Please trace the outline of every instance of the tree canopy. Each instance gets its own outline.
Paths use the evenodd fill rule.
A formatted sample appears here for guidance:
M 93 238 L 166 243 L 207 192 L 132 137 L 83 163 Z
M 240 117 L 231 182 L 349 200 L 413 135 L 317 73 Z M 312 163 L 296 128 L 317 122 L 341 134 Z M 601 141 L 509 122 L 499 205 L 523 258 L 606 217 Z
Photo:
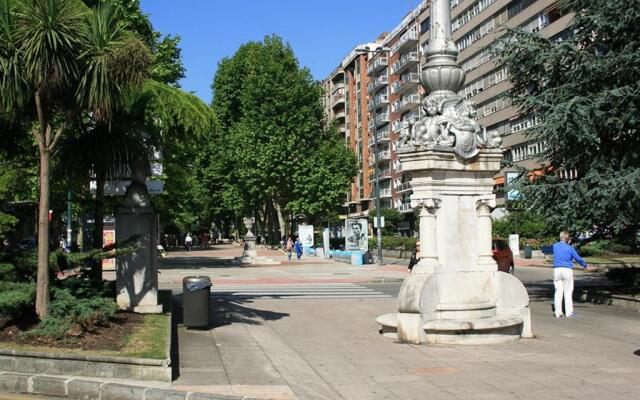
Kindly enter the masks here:
M 273 208 L 285 209 L 291 213 L 304 213 L 309 220 L 323 216 L 340 204 L 355 172 L 355 158 L 339 138 L 337 132 L 328 128 L 325 124 L 321 102 L 322 89 L 307 69 L 300 66 L 290 46 L 277 36 L 270 36 L 259 42 L 246 43 L 231 57 L 221 61 L 212 85 L 213 95 L 212 105 L 219 124 L 210 146 L 210 153 L 203 158 L 205 173 L 204 180 L 215 195 L 210 198 L 218 211 L 229 210 L 237 217 L 251 214 L 257 209 L 268 215 Z
M 536 116 L 540 123 L 525 132 L 529 140 L 545 143 L 545 150 L 540 156 L 543 175 L 524 173 L 521 182 L 529 206 L 559 229 L 568 229 L 574 233 L 591 232 L 594 238 L 612 235 L 634 240 L 640 221 L 640 96 L 640 3 L 621 0 L 564 0 L 559 3 L 563 12 L 574 13 L 572 24 L 573 35 L 565 40 L 550 38 L 516 29 L 511 30 L 498 54 L 501 63 L 508 68 L 513 87 L 511 97 L 523 115 Z M 562 172 L 577 172 L 577 178 L 567 180 Z

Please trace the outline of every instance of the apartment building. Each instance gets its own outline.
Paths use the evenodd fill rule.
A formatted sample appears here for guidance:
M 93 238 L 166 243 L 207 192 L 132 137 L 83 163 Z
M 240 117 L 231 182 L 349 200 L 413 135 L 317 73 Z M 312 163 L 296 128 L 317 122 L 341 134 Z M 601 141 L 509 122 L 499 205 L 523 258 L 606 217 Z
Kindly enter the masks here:
M 430 32 L 430 0 L 425 0 L 405 17 L 390 33 L 380 36 L 375 42 L 391 49 L 389 53 L 349 55 L 324 82 L 333 90 L 345 83 L 345 140 L 356 152 L 361 167 L 348 200 L 348 211 L 351 216 L 367 215 L 374 207 L 373 196 L 375 153 L 379 172 L 381 208 L 392 208 L 408 214 L 407 222 L 411 225 L 411 210 L 408 203 L 411 190 L 397 160 L 397 142 L 401 132 L 421 115 L 419 104 L 424 94 L 419 82 L 423 50 L 427 44 Z M 491 51 L 499 43 L 498 39 L 506 33 L 502 27 L 518 27 L 559 41 L 571 36 L 570 15 L 562 15 L 557 6 L 558 0 L 451 0 L 453 38 L 459 50 L 458 62 L 466 72 L 466 80 L 460 95 L 476 103 L 478 121 L 489 130 L 501 132 L 506 160 L 528 168 L 536 166 L 536 155 L 544 148 L 544 144 L 530 141 L 524 134 L 527 129 L 539 122 L 535 115 L 520 115 L 508 98 L 509 83 L 507 70 L 497 67 Z M 495 176 L 496 190 L 504 185 L 504 170 Z M 327 109 L 341 110 L 340 105 L 331 98 Z M 338 118 L 336 114 L 327 114 L 332 118 Z M 355 107 L 352 102 L 357 95 Z

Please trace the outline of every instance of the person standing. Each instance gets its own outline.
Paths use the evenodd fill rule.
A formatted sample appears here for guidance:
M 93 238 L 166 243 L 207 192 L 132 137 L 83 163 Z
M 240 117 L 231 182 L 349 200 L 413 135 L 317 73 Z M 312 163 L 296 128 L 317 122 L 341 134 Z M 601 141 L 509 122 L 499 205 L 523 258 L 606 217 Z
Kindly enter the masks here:
M 292 253 L 294 245 L 293 241 L 291 237 L 290 236 L 287 240 L 285 247 L 285 251 L 286 251 L 289 262 L 291 259 Z
M 193 239 L 190 233 L 189 232 L 185 238 L 185 247 L 187 251 L 191 251 L 190 250 L 193 244 Z
M 295 250 L 298 262 L 301 258 L 303 249 L 302 241 L 301 243 L 299 236 L 296 240 L 295 245 Z
M 560 318 L 563 314 L 562 309 L 562 301 L 564 296 L 565 314 L 568 317 L 574 317 L 577 315 L 573 308 L 573 301 L 572 296 L 574 287 L 573 272 L 573 264 L 574 260 L 584 268 L 589 269 L 588 264 L 581 258 L 573 247 L 569 243 L 569 236 L 568 232 L 564 231 L 559 234 L 560 241 L 553 245 L 554 273 L 554 285 L 555 289 L 554 304 L 554 313 L 556 318 Z
M 415 247 L 414 251 L 411 256 L 408 268 L 410 273 L 411 272 L 413 268 L 420 260 L 421 255 L 420 252 L 420 241 L 417 241 Z

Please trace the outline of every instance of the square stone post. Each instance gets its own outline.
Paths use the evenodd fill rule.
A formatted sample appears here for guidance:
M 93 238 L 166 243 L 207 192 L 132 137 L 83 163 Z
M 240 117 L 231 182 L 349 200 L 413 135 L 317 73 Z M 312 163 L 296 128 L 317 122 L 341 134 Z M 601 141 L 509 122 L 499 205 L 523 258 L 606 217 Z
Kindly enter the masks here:
M 145 184 L 133 181 L 128 188 L 122 203 L 117 209 L 116 218 L 116 241 L 120 242 L 135 236 L 140 248 L 130 254 L 118 256 L 116 263 L 116 283 L 117 293 L 116 300 L 120 309 L 129 310 L 141 313 L 162 313 L 162 305 L 158 305 L 157 252 L 157 231 L 155 213 L 150 204 L 150 198 Z

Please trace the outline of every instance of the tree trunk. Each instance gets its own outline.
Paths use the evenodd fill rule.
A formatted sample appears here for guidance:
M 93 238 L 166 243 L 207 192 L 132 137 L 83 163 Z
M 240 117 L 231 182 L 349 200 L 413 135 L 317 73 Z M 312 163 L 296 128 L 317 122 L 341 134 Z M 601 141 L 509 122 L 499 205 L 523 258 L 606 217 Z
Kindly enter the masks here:
M 50 299 L 49 294 L 49 267 L 48 263 L 49 259 L 49 185 L 50 153 L 48 149 L 40 143 L 39 149 L 40 161 L 39 181 L 40 185 L 39 199 L 38 232 L 38 240 L 37 249 L 38 255 L 37 281 L 36 304 L 36 313 L 41 319 L 48 314 L 49 303 Z
M 276 238 L 275 229 L 276 218 L 274 216 L 275 212 L 274 211 L 274 202 L 270 198 L 267 202 L 267 207 L 268 219 L 269 223 L 268 226 L 269 244 L 275 244 L 280 238 Z
M 93 249 L 102 249 L 104 244 L 103 241 L 104 219 L 104 195 L 105 175 L 103 170 L 99 169 L 96 172 L 96 191 L 94 209 L 94 220 L 93 245 Z M 91 279 L 97 282 L 102 282 L 102 261 L 93 261 L 91 269 Z
M 284 219 L 282 211 L 282 207 L 276 202 L 274 202 L 274 207 L 276 211 L 279 224 L 280 228 L 280 236 L 286 236 L 288 233 L 287 226 Z

